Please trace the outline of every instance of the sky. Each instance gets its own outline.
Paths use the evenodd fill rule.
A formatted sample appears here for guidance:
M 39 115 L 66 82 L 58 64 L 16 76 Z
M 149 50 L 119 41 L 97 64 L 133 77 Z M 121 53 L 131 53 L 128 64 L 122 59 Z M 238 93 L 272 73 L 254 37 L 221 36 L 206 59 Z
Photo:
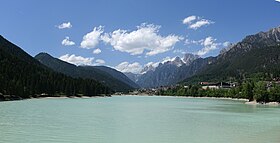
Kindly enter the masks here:
M 0 34 L 33 56 L 41 52 L 45 52 L 59 59 L 78 65 L 104 65 L 112 67 L 124 72 L 128 72 L 139 73 L 145 65 L 156 65 L 160 62 L 171 59 L 177 56 L 182 58 L 185 53 L 192 53 L 202 57 L 217 56 L 221 49 L 238 42 L 247 36 L 276 27 L 280 26 L 280 2 L 273 0 L 173 0 L 67 0 L 50 0 L 46 1 L 30 0 L 2 0 L 0 7 L 1 18 L 0 23 Z

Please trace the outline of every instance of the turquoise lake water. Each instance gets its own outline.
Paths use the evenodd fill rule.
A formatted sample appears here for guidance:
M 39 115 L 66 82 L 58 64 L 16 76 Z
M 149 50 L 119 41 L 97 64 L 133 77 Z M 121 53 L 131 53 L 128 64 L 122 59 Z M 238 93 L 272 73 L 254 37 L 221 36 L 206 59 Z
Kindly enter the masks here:
M 121 96 L 114 96 L 110 98 L 64 99 L 35 99 L 19 101 L 0 102 L 0 143 L 280 143 L 280 107 L 247 105 L 242 101 L 236 101 L 220 99 L 203 99 L 172 97 Z

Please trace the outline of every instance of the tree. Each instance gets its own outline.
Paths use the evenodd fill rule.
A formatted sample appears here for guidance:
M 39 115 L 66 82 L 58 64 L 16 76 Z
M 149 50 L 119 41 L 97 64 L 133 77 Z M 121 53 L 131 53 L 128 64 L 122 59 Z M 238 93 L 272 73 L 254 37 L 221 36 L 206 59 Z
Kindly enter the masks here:
M 266 84 L 265 82 L 261 81 L 259 82 L 257 82 L 253 90 L 254 98 L 257 102 L 262 102 L 266 103 L 269 102 L 269 98 L 267 89 Z
M 253 101 L 254 100 L 253 89 L 253 83 L 246 81 L 248 82 L 243 83 L 242 86 L 242 93 L 243 97 L 249 99 L 249 101 Z

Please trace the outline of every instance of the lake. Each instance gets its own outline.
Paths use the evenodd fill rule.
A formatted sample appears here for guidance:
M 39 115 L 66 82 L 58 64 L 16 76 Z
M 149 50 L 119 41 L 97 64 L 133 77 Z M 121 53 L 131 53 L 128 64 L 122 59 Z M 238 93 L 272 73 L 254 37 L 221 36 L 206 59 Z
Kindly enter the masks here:
M 34 99 L 18 101 L 0 102 L 0 142 L 3 143 L 104 143 L 202 143 L 280 143 L 280 110 L 279 106 L 247 105 L 242 101 L 237 101 L 221 99 L 188 98 L 180 97 L 139 96 L 114 96 L 110 98 L 78 98 Z

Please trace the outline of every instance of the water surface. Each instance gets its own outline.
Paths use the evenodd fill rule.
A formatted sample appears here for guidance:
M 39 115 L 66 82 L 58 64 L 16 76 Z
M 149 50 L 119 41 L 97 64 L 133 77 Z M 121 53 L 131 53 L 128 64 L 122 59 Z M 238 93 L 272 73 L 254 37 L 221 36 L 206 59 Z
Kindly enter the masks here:
M 18 101 L 4 102 L 0 102 L 0 143 L 66 143 L 189 143 L 280 143 L 280 107 L 246 105 L 241 101 L 237 101 L 217 99 L 203 99 L 171 97 L 115 96 L 111 98 L 66 99 L 37 99 Z

